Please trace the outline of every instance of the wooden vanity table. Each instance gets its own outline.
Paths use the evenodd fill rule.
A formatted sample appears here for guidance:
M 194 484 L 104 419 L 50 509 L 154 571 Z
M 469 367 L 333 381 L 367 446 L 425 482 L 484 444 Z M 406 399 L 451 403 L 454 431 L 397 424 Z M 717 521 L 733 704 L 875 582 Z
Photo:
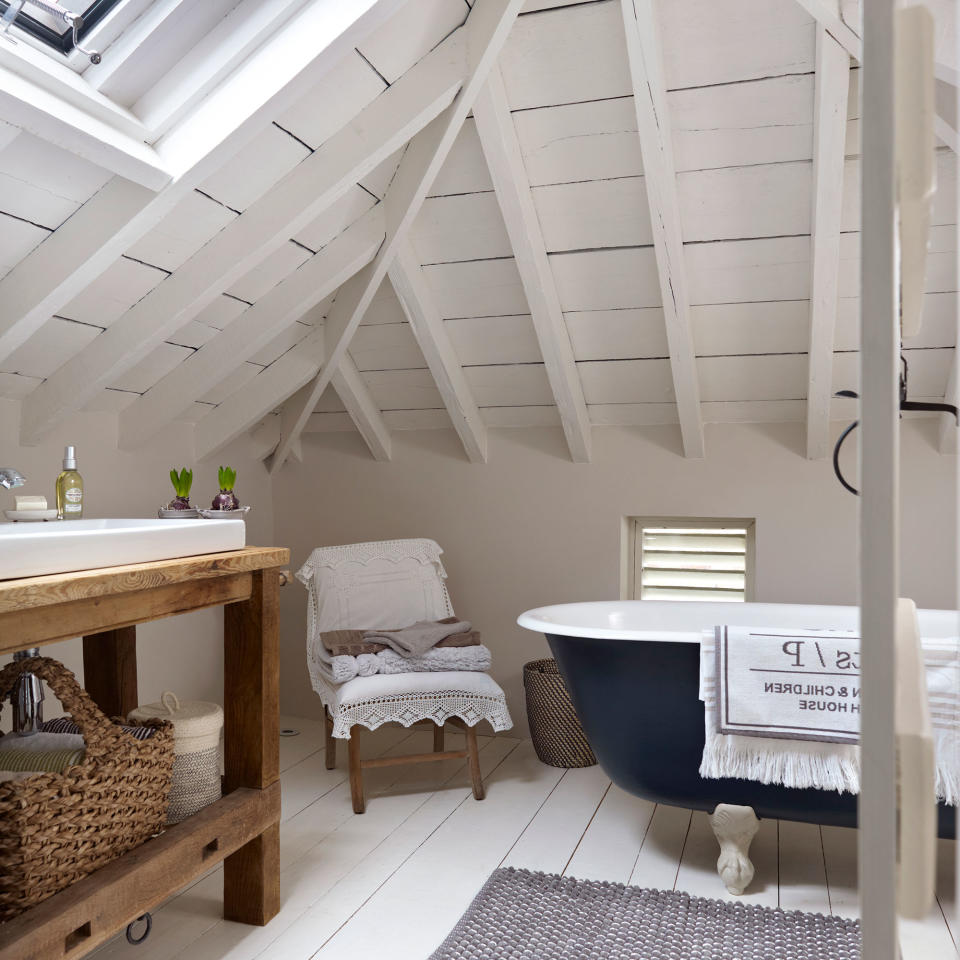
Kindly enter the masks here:
M 278 590 L 290 555 L 287 549 L 250 547 L 224 553 L 0 582 L 0 653 L 8 653 L 82 636 L 85 688 L 108 716 L 121 716 L 137 705 L 136 624 L 215 606 L 224 606 L 224 798 L 35 907 L 0 926 L 0 960 L 58 960 L 83 956 L 222 860 L 225 919 L 260 925 L 267 923 L 279 910 L 279 842 L 280 796 L 278 732 Z

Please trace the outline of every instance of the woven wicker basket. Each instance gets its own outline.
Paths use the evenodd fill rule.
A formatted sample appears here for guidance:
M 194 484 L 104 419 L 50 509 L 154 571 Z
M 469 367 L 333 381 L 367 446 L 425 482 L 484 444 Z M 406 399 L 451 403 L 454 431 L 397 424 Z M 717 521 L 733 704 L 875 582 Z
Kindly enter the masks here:
M 149 721 L 158 728 L 152 738 L 139 742 L 103 715 L 66 667 L 51 658 L 33 658 L 9 663 L 0 673 L 0 699 L 9 694 L 21 672 L 30 672 L 46 682 L 79 727 L 87 749 L 83 761 L 61 773 L 44 773 L 0 784 L 0 923 L 13 917 L 139 845 L 164 828 L 173 762 L 173 735 L 170 723 Z
M 532 741 L 537 755 L 542 762 L 557 767 L 571 768 L 595 765 L 597 760 L 586 738 L 555 660 L 541 659 L 524 664 L 524 679 L 528 720 Z

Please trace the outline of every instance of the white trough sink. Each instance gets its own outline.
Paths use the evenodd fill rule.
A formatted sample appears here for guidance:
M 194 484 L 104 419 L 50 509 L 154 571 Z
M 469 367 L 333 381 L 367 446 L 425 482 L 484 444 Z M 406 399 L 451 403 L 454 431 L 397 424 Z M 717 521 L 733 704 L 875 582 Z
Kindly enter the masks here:
M 0 523 L 0 580 L 51 574 L 184 557 L 239 549 L 245 546 L 245 523 L 242 519 L 228 520 L 187 519 L 183 520 L 148 519 L 83 519 L 70 521 Z

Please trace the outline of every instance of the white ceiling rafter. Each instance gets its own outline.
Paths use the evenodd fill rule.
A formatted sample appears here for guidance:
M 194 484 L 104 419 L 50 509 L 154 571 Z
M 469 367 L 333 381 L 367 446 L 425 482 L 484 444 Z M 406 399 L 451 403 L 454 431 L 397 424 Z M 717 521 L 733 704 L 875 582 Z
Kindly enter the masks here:
M 389 430 L 378 407 L 354 362 L 347 353 L 341 360 L 331 379 L 331 384 L 367 445 L 374 459 L 380 461 L 389 461 L 391 457 L 391 439 Z M 296 450 L 300 445 L 302 439 L 298 437 L 297 443 L 291 446 L 291 455 L 296 456 Z
M 340 130 L 236 218 L 84 350 L 40 386 L 22 406 L 21 437 L 24 443 L 35 443 L 66 417 L 203 309 L 234 282 L 280 247 L 433 119 L 454 97 L 462 79 L 462 40 L 455 33 L 361 111 L 353 122 Z
M 363 15 L 354 7 L 352 24 L 343 13 L 339 34 L 331 34 L 337 27 L 324 21 L 330 17 L 330 2 L 315 0 L 292 19 L 154 147 L 172 181 L 158 194 L 117 176 L 0 280 L 0 363 L 55 314 L 103 274 L 127 250 L 156 226 L 192 188 L 206 179 L 281 113 L 324 78 L 344 55 L 353 55 L 354 44 L 382 24 L 398 7 L 402 0 L 366 0 Z M 317 40 L 318 36 L 329 38 L 325 45 Z
M 214 454 L 258 423 L 315 378 L 325 359 L 325 327 L 320 327 L 267 367 L 252 381 L 242 389 L 231 394 L 195 425 L 195 451 L 198 459 L 203 459 Z
M 672 377 L 685 457 L 697 458 L 704 457 L 703 428 L 698 374 L 690 315 L 690 297 L 685 260 L 678 195 L 659 28 L 652 0 L 621 0 L 621 4 L 643 163 L 644 175 L 670 358 Z
M 809 373 L 807 395 L 807 458 L 814 459 L 826 458 L 830 449 L 830 424 L 835 336 L 838 308 L 842 203 L 846 139 L 850 59 L 848 54 L 824 27 L 817 27 L 814 122 L 813 190 L 811 252 L 811 288 L 808 355 Z
M 408 239 L 400 244 L 389 272 L 390 280 L 425 358 L 455 429 L 471 462 L 487 462 L 487 430 L 432 294 L 428 287 L 420 264 Z
M 409 143 L 384 201 L 387 221 L 387 237 L 375 260 L 342 288 L 327 320 L 327 356 L 309 391 L 297 398 L 297 403 L 286 405 L 281 423 L 282 437 L 268 469 L 274 474 L 282 467 L 292 444 L 296 442 L 349 345 L 351 338 L 385 277 L 399 245 L 405 238 L 506 40 L 523 0 L 480 0 L 472 7 L 464 27 L 468 62 L 467 73 L 460 91 L 448 109 Z M 198 423 L 198 431 L 214 413 Z
M 373 208 L 246 310 L 225 329 L 180 364 L 120 414 L 119 445 L 125 449 L 137 448 L 152 439 L 158 431 L 190 407 L 193 402 L 215 388 L 238 367 L 252 358 L 276 336 L 310 311 L 373 258 L 384 238 L 384 222 L 381 207 Z M 322 317 L 315 317 L 315 324 L 322 322 Z
M 521 279 L 549 382 L 560 417 L 571 458 L 576 462 L 589 462 L 591 452 L 591 425 L 554 277 L 547 253 L 539 221 L 499 68 L 494 67 L 477 101 L 474 112 L 478 132 Z

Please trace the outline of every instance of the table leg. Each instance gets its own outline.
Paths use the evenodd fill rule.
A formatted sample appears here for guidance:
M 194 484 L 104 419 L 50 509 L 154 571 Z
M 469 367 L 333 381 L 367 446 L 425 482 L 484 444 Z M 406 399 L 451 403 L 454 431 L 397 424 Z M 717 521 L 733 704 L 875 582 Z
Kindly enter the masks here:
M 254 573 L 252 594 L 249 600 L 227 605 L 224 609 L 225 665 L 224 670 L 225 752 L 225 791 L 241 787 L 262 789 L 279 780 L 278 648 L 279 644 L 279 569 L 267 569 Z M 279 868 L 279 825 L 278 821 L 224 861 L 224 915 L 226 919 L 258 925 L 266 924 L 278 912 L 280 905 Z
M 136 626 L 130 626 L 106 631 L 83 637 L 84 687 L 91 697 L 108 717 L 125 716 L 138 705 L 136 645 Z

